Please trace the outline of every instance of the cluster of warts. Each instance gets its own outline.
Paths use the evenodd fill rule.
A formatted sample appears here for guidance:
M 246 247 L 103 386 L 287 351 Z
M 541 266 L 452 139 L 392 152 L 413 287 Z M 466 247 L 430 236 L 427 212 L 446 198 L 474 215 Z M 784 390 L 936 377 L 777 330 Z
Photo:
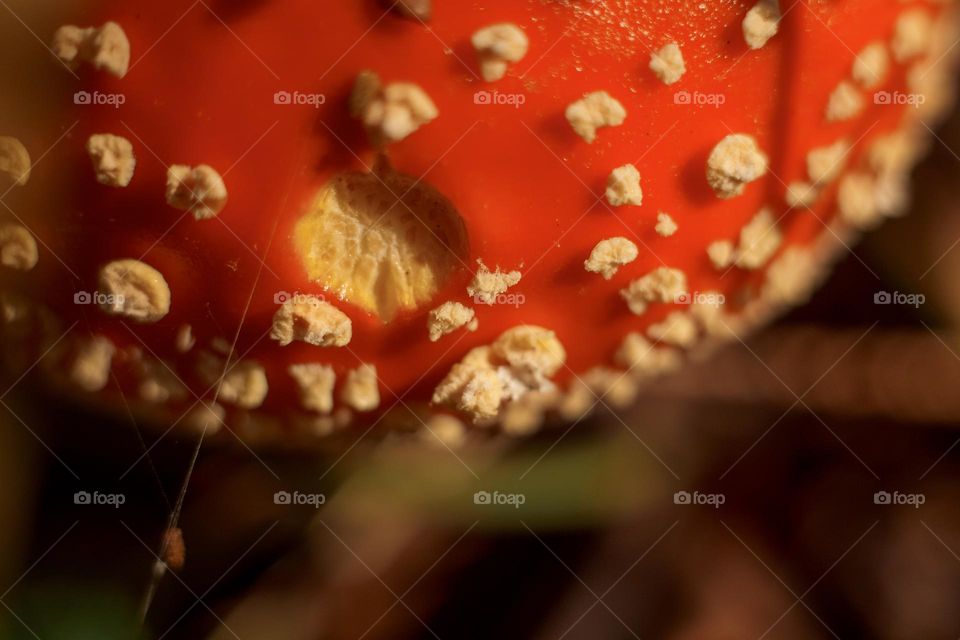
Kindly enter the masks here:
M 614 359 L 627 372 L 599 367 L 578 378 L 565 395 L 550 380 L 564 366 L 565 350 L 551 330 L 533 326 L 515 326 L 489 345 L 473 349 L 436 388 L 432 402 L 450 407 L 481 424 L 499 421 L 506 432 L 520 433 L 534 428 L 546 408 L 571 417 L 583 414 L 599 391 L 614 405 L 627 405 L 636 393 L 636 382 L 676 370 L 681 361 L 680 353 L 694 345 L 701 332 L 716 336 L 731 331 L 732 320 L 717 306 L 694 304 L 688 311 L 674 311 L 643 334 L 628 333 Z M 842 176 L 837 191 L 838 217 L 855 228 L 868 228 L 903 202 L 901 190 L 916 144 L 898 132 L 874 141 L 860 171 L 842 172 L 852 145 L 845 139 L 809 150 L 806 178 L 789 184 L 784 199 L 791 208 L 811 206 L 826 187 Z M 738 239 L 712 241 L 706 252 L 715 268 L 767 269 L 763 297 L 770 303 L 791 304 L 801 301 L 820 272 L 809 251 L 790 246 L 774 261 L 784 241 L 771 207 L 762 208 L 741 230 Z M 883 85 L 892 59 L 903 64 L 927 51 L 933 20 L 921 10 L 903 12 L 890 43 L 872 42 L 859 53 L 849 74 L 830 95 L 823 114 L 826 123 L 854 119 L 865 109 L 864 91 Z M 381 147 L 401 141 L 440 116 L 436 105 L 420 86 L 407 82 L 383 83 L 374 72 L 359 73 L 350 102 L 351 113 L 362 122 L 372 143 Z M 170 312 L 171 290 L 160 271 L 140 260 L 119 259 L 101 266 L 98 278 L 102 312 L 140 323 L 154 323 Z M 351 318 L 321 298 L 304 295 L 282 304 L 274 316 L 270 335 L 281 347 L 297 341 L 320 347 L 346 347 L 352 338 Z M 97 28 L 61 27 L 55 34 L 51 50 L 70 69 L 84 63 L 122 79 L 129 67 L 130 46 L 121 26 L 111 22 Z M 719 199 L 735 198 L 768 172 L 768 158 L 752 135 L 732 132 L 716 144 L 706 162 L 706 182 Z M 209 165 L 173 165 L 167 170 L 166 203 L 203 221 L 219 214 L 227 204 L 227 188 L 222 176 Z M 219 400 L 252 410 L 264 403 L 269 387 L 264 367 L 250 360 L 229 366 L 213 352 L 203 351 L 200 360 L 200 375 L 220 384 Z M 526 55 L 530 42 L 520 26 L 501 22 L 477 30 L 471 40 L 484 81 L 495 82 Z M 132 143 L 122 136 L 104 133 L 91 136 L 85 144 L 97 183 L 124 189 L 135 179 L 136 159 Z M 623 104 L 604 90 L 586 93 L 566 108 L 565 116 L 575 134 L 592 144 L 603 128 L 621 126 L 629 115 Z M 632 314 L 643 315 L 652 304 L 676 304 L 688 291 L 686 274 L 664 265 L 629 283 L 620 294 Z M 287 368 L 305 410 L 328 416 L 334 411 L 337 376 L 331 366 L 305 362 Z M 93 392 L 106 386 L 116 347 L 100 335 L 78 344 L 67 375 L 80 388 Z M 358 413 L 377 409 L 381 403 L 376 366 L 362 362 L 341 380 L 339 400 Z M 625 237 L 600 240 L 584 262 L 584 268 L 609 280 L 640 255 L 637 246 Z M 0 225 L 0 264 L 13 269 L 31 270 L 38 262 L 37 242 L 22 224 Z M 458 330 L 477 330 L 476 310 L 459 302 L 447 301 L 428 312 L 428 338 L 434 342 Z M 743 17 L 743 37 L 750 49 L 759 49 L 776 35 L 781 17 L 778 0 L 761 0 Z M 466 290 L 476 305 L 490 305 L 522 279 L 519 271 L 491 271 L 481 262 Z M 611 207 L 642 206 L 641 172 L 629 163 L 610 171 L 605 197 Z M 23 186 L 29 181 L 31 162 L 27 150 L 16 138 L 0 137 L 0 172 L 11 184 Z M 650 55 L 649 70 L 666 85 L 680 82 L 687 69 L 679 43 L 669 42 Z M 452 416 L 437 414 L 430 424 L 448 440 L 462 438 L 462 425 Z M 206 428 L 223 421 L 222 407 L 206 404 L 191 413 L 190 420 Z M 404 0 L 393 8 L 416 20 L 430 19 L 430 0 Z M 164 400 L 176 394 L 175 384 L 162 384 L 156 372 L 142 388 L 142 396 Z M 666 239 L 679 230 L 669 213 L 658 212 L 656 232 Z M 177 329 L 176 349 L 186 353 L 196 345 L 189 324 Z
M 807 174 L 804 179 L 793 181 L 787 187 L 785 197 L 788 206 L 795 208 L 810 208 L 821 197 L 821 193 L 839 178 L 836 194 L 838 217 L 853 228 L 867 230 L 874 227 L 886 217 L 898 214 L 905 204 L 908 172 L 916 158 L 916 142 L 907 133 L 897 132 L 881 136 L 873 141 L 859 167 L 847 171 L 848 159 L 853 147 L 848 139 L 840 138 L 831 144 L 811 149 L 806 156 Z M 867 93 L 882 87 L 889 74 L 892 60 L 899 64 L 908 64 L 927 53 L 935 44 L 933 20 L 929 14 L 919 8 L 903 11 L 895 24 L 893 35 L 888 43 L 878 40 L 868 44 L 857 54 L 848 78 L 841 80 L 828 98 L 825 113 L 826 122 L 849 120 L 860 116 L 868 100 Z M 912 67 L 907 77 L 910 90 L 922 95 L 935 106 L 947 81 L 941 73 L 921 62 Z
M 901 132 L 878 138 L 870 147 L 865 169 L 844 174 L 846 157 L 852 146 L 846 138 L 811 150 L 807 157 L 807 180 L 790 183 L 784 199 L 790 208 L 810 207 L 823 189 L 843 175 L 837 194 L 838 218 L 853 228 L 866 229 L 903 207 L 906 172 L 915 160 L 915 141 Z M 772 260 L 782 247 L 783 237 L 772 207 L 764 207 L 742 228 L 738 239 L 713 241 L 707 248 L 708 257 L 718 271 L 735 267 L 746 270 L 768 269 L 761 297 L 770 305 L 795 304 L 802 300 L 809 284 L 818 278 L 818 270 L 806 250 L 789 246 L 777 260 Z M 714 147 L 707 161 L 707 181 L 717 197 L 725 200 L 743 194 L 748 184 L 764 176 L 768 170 L 768 158 L 749 134 L 730 134 Z M 862 50 L 851 69 L 851 79 L 841 82 L 831 96 L 825 111 L 825 122 L 855 118 L 862 110 L 864 102 L 858 91 L 881 86 L 888 72 L 890 55 L 884 42 L 873 42 Z M 701 331 L 709 335 L 726 332 L 730 325 L 719 307 L 695 306 L 689 311 L 672 311 L 663 322 L 648 327 L 647 339 L 681 348 L 691 348 Z M 630 283 L 621 293 L 632 313 L 644 314 L 652 303 L 675 303 L 688 289 L 683 272 L 663 266 Z M 902 63 L 925 52 L 932 22 L 923 11 L 907 11 L 899 18 L 890 47 L 895 61 Z M 637 246 L 627 238 L 617 237 L 599 241 L 584 264 L 586 270 L 610 279 L 624 266 L 637 259 Z M 764 0 L 751 9 L 743 23 L 744 36 L 750 48 L 760 48 L 775 35 L 780 17 L 777 3 Z M 640 205 L 639 172 L 627 175 L 622 167 L 611 172 L 607 194 L 611 206 Z M 678 50 L 672 43 L 651 56 L 651 68 L 664 83 L 678 82 L 685 68 Z M 677 230 L 662 213 L 658 215 L 658 232 L 667 237 Z M 623 197 L 626 184 L 634 185 L 635 200 Z M 583 137 L 590 143 L 595 137 L 594 129 Z

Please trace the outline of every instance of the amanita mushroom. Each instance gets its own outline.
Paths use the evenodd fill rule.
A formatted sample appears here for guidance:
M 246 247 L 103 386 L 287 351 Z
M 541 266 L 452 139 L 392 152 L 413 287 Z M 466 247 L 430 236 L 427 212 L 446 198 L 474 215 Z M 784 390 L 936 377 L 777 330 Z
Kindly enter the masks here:
M 38 46 L 18 54 L 44 78 L 42 108 L 18 110 L 0 133 L 0 164 L 9 185 L 3 243 L 5 348 L 45 353 L 47 375 L 107 407 L 122 407 L 119 392 L 144 416 L 211 429 L 224 424 L 251 437 L 286 437 L 350 427 L 451 424 L 450 419 L 517 433 L 535 430 L 550 414 L 575 420 L 599 401 L 625 405 L 644 381 L 677 369 L 690 351 L 735 338 L 809 295 L 831 258 L 860 231 L 901 210 L 910 166 L 923 148 L 925 126 L 947 103 L 952 57 L 952 4 L 943 2 L 798 3 L 782 16 L 775 0 L 757 4 L 672 2 L 590 3 L 503 0 L 406 2 L 176 2 L 76 3 L 62 10 L 50 52 Z

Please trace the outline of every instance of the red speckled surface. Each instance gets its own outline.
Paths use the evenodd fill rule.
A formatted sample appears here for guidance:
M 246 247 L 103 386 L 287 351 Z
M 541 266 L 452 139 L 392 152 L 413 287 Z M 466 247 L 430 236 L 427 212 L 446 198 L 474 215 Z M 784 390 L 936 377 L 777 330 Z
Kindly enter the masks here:
M 824 124 L 827 95 L 849 74 L 855 51 L 878 39 L 889 41 L 896 16 L 912 3 L 861 0 L 796 3 L 781 23 L 781 32 L 759 51 L 748 51 L 739 28 L 746 2 L 633 1 L 563 2 L 540 0 L 437 0 L 430 27 L 386 13 L 376 1 L 313 0 L 200 2 L 174 1 L 106 3 L 64 11 L 61 22 L 85 25 L 114 20 L 123 26 L 132 44 L 132 69 L 122 81 L 83 67 L 77 80 L 42 54 L 39 73 L 58 82 L 54 99 L 66 106 L 47 130 L 34 136 L 49 143 L 76 121 L 80 121 L 35 172 L 30 190 L 64 194 L 66 204 L 36 216 L 37 235 L 80 277 L 78 282 L 44 249 L 38 269 L 27 276 L 66 321 L 113 336 L 119 343 L 137 343 L 119 320 L 71 303 L 74 291 L 94 288 L 98 265 L 110 259 L 140 257 L 163 273 L 172 288 L 171 314 L 152 326 L 128 326 L 161 358 L 181 358 L 184 377 L 195 354 L 174 356 L 174 335 L 179 324 L 191 323 L 202 346 L 215 337 L 238 338 L 237 351 L 266 365 L 272 389 L 263 408 L 271 411 L 296 405 L 285 367 L 295 361 L 333 362 L 340 373 L 362 361 L 375 363 L 384 386 L 411 399 L 425 400 L 438 379 L 472 347 L 493 341 L 506 327 L 534 323 L 557 331 L 573 372 L 608 363 L 624 335 L 662 319 L 674 306 L 655 304 L 643 318 L 630 314 L 617 291 L 661 264 L 685 270 L 692 291 L 721 290 L 731 300 L 747 284 L 755 288 L 763 274 L 732 270 L 721 279 L 704 252 L 714 239 L 735 239 L 741 227 L 766 203 L 782 216 L 784 184 L 804 177 L 806 151 L 845 136 L 857 143 L 851 163 L 877 134 L 897 127 L 903 108 L 869 104 L 862 116 L 848 123 Z M 347 348 L 281 347 L 267 337 L 278 291 L 323 292 L 306 278 L 292 242 L 291 229 L 321 186 L 336 172 L 361 169 L 375 158 L 360 125 L 347 115 L 346 103 L 355 74 L 369 67 L 386 80 L 416 82 L 435 100 L 441 116 L 389 150 L 393 167 L 426 180 L 456 204 L 468 228 L 472 255 L 430 306 L 385 324 L 347 303 L 336 302 L 353 320 L 354 338 Z M 426 312 L 447 299 L 470 303 L 465 289 L 476 259 L 524 274 L 513 290 L 526 299 L 522 306 L 477 306 L 479 331 L 455 333 L 431 344 L 427 339 Z M 753 134 L 771 159 L 771 173 L 733 200 L 716 199 L 703 177 L 710 148 L 732 131 Z M 210 164 L 225 175 L 230 200 L 218 219 L 198 222 L 165 204 L 163 195 L 167 164 Z M 515 22 L 530 36 L 530 52 L 498 83 L 482 83 L 468 39 L 475 29 L 499 21 Z M 90 133 L 118 134 L 133 141 L 138 165 L 130 188 L 114 189 L 96 184 L 83 145 Z M 605 90 L 622 102 L 629 114 L 623 127 L 601 129 L 593 145 L 575 135 L 562 115 L 567 104 L 592 90 Z M 583 270 L 582 263 L 598 240 L 621 235 L 640 245 L 640 256 L 608 282 Z M 642 174 L 643 206 L 608 209 L 601 196 L 610 169 L 633 162 Z M 780 221 L 790 242 L 810 242 L 832 214 L 833 189 L 810 211 L 793 211 Z M 688 70 L 679 83 L 666 87 L 647 69 L 650 51 L 672 40 L 681 44 Z M 73 91 L 122 92 L 123 106 L 72 106 Z M 324 94 L 321 108 L 273 104 L 273 94 L 281 90 Z M 523 95 L 522 107 L 474 104 L 480 90 Z M 722 107 L 674 104 L 677 91 L 723 95 Z M 670 213 L 681 227 L 675 237 L 661 238 L 652 230 L 660 210 Z M 906 69 L 895 64 L 884 88 L 902 87 Z M 396 400 L 390 390 L 381 388 L 384 409 Z

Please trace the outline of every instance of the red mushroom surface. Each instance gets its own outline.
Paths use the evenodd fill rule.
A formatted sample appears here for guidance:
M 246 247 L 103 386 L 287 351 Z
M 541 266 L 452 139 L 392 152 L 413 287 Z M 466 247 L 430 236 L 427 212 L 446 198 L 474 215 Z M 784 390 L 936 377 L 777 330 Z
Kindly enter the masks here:
M 251 438 L 398 424 L 428 425 L 454 439 L 466 424 L 495 425 L 512 434 L 535 430 L 547 415 L 575 420 L 598 402 L 627 405 L 641 383 L 677 369 L 688 354 L 738 337 L 809 294 L 832 258 L 866 229 L 904 208 L 909 169 L 923 148 L 926 126 L 949 99 L 954 19 L 950 2 L 851 0 L 842 3 L 655 0 L 574 0 L 175 1 L 74 4 L 46 14 L 58 24 L 47 51 L 36 43 L 19 54 L 38 78 L 22 95 L 42 106 L 16 109 L 4 124 L 0 164 L 10 181 L 0 232 L 7 348 L 43 354 L 49 378 L 104 406 L 121 408 L 120 392 L 136 410 L 157 420 L 213 429 L 223 423 Z

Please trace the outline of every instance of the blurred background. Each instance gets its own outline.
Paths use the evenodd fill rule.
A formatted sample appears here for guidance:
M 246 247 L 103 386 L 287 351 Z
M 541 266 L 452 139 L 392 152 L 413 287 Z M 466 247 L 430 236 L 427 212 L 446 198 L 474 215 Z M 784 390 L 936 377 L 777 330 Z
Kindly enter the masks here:
M 112 421 L 46 398 L 29 378 L 0 380 L 0 638 L 68 639 L 160 638 L 261 640 L 662 638 L 675 640 L 866 638 L 935 640 L 960 637 L 960 343 L 960 114 L 933 134 L 929 157 L 916 169 L 911 215 L 888 223 L 846 254 L 813 302 L 756 335 L 646 390 L 633 409 L 613 411 L 605 398 L 587 420 L 551 428 L 521 442 L 476 437 L 449 449 L 429 441 L 359 439 L 345 449 L 296 453 L 203 444 L 179 432 L 161 436 L 129 420 Z

